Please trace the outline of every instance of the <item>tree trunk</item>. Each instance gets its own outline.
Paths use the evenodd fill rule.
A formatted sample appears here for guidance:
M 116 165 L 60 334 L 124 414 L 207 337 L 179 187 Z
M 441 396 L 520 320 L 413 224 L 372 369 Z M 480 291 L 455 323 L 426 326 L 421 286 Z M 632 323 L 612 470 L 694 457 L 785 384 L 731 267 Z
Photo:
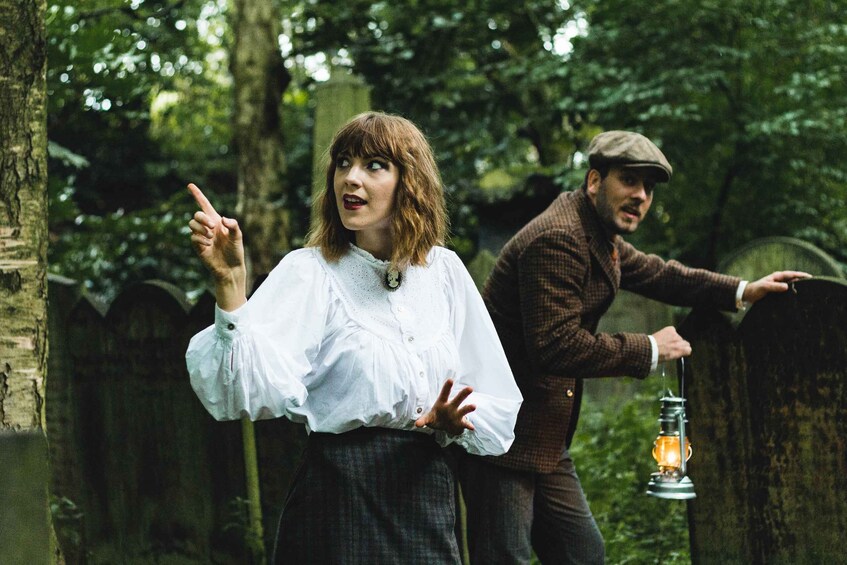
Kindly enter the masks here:
M 725 173 L 711 217 L 708 245 L 706 252 L 706 261 L 703 267 L 714 270 L 717 266 L 717 252 L 718 244 L 723 234 L 723 217 L 726 209 L 733 183 L 737 176 L 737 165 L 733 162 Z
M 2 315 L 0 326 L 0 429 L 24 430 L 42 427 L 47 345 L 47 284 L 46 275 L 47 225 L 47 146 L 45 96 L 46 56 L 45 18 L 46 0 L 0 0 L 0 311 Z
M 231 56 L 231 70 L 234 80 L 235 105 L 234 112 L 234 134 L 238 157 L 238 217 L 244 232 L 250 278 L 267 273 L 289 249 L 288 219 L 286 193 L 281 184 L 284 159 L 279 108 L 281 98 L 291 79 L 279 51 L 278 36 L 279 19 L 273 4 L 264 0 L 234 0 L 232 19 L 235 41 Z
M 249 289 L 255 276 L 268 273 L 289 248 L 288 220 L 286 194 L 281 185 L 284 158 L 279 107 L 283 93 L 291 79 L 282 59 L 278 42 L 279 17 L 272 2 L 265 0 L 232 0 L 232 24 L 235 40 L 231 55 L 231 70 L 234 80 L 234 131 L 238 168 L 238 196 L 237 213 L 244 233 Z M 264 563 L 266 559 L 264 546 L 255 436 L 252 422 L 244 418 L 242 424 L 250 519 L 247 541 L 253 553 L 253 563 Z
M 9 558 L 29 563 L 49 563 L 51 551 L 55 562 L 63 562 L 48 525 L 46 451 L 42 432 L 47 348 L 47 197 L 46 64 L 45 0 L 0 0 L 0 313 L 0 450 L 6 460 L 2 464 L 7 495 L 0 506 L 0 521 L 7 525 L 0 537 L 0 563 Z M 5 429 L 20 432 L 12 435 L 2 434 Z

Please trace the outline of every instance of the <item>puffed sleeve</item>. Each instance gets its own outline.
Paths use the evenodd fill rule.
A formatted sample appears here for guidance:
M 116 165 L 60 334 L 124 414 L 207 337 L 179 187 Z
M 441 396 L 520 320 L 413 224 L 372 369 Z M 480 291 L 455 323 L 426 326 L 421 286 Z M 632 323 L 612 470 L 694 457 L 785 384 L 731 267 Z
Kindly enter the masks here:
M 465 267 L 453 252 L 447 252 L 446 268 L 447 282 L 451 298 L 451 322 L 457 345 L 460 366 L 455 377 L 454 393 L 465 386 L 471 386 L 474 391 L 465 402 L 476 405 L 476 410 L 467 416 L 475 428 L 457 436 L 438 434 L 441 444 L 456 442 L 473 455 L 501 455 L 507 452 L 514 439 L 514 428 L 518 412 L 523 399 L 515 381 L 495 328 L 477 288 Z
M 186 355 L 186 361 L 192 387 L 209 413 L 218 420 L 231 420 L 246 415 L 255 420 L 286 416 L 291 408 L 300 406 L 306 401 L 307 391 L 301 380 L 312 371 L 312 363 L 320 346 L 326 325 L 329 289 L 325 271 L 320 267 L 312 248 L 290 252 L 274 269 L 246 303 L 234 311 L 226 312 L 215 306 L 215 323 L 197 334 L 190 341 Z

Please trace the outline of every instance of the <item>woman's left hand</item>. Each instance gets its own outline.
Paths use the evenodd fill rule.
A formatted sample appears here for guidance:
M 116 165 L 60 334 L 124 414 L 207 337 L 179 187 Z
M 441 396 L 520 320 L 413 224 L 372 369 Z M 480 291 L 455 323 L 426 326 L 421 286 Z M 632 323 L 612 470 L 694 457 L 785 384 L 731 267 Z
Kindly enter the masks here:
M 465 416 L 476 409 L 476 405 L 470 404 L 461 407 L 462 402 L 473 392 L 472 387 L 465 387 L 451 400 L 449 396 L 454 383 L 449 377 L 444 384 L 439 395 L 430 411 L 415 421 L 416 428 L 426 426 L 438 430 L 442 430 L 451 435 L 461 435 L 465 429 L 474 430 L 474 426 Z

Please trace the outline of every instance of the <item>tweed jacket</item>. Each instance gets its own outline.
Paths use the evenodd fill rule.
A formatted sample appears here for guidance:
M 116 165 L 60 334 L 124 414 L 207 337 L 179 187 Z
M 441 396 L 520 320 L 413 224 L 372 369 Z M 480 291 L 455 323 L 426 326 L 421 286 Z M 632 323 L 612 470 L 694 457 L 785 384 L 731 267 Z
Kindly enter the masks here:
M 607 311 L 620 287 L 669 304 L 685 306 L 707 305 L 734 311 L 735 295 L 740 279 L 686 266 L 638 251 L 619 236 L 608 234 L 584 190 L 562 193 L 545 211 L 528 223 L 504 247 L 482 293 L 524 399 L 516 424 L 516 438 L 508 454 L 486 460 L 514 469 L 550 473 L 573 437 L 578 417 L 584 378 L 619 376 L 647 377 L 651 366 L 651 347 L 647 335 L 630 333 L 595 334 L 600 317 Z

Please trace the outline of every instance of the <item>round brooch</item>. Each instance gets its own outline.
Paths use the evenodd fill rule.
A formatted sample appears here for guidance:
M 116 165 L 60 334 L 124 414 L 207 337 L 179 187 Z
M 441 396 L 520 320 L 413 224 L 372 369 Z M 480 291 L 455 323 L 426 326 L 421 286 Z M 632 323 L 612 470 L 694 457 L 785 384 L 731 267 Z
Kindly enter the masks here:
M 400 287 L 402 280 L 402 274 L 398 269 L 390 268 L 386 270 L 384 278 L 384 285 L 388 290 L 393 291 Z

